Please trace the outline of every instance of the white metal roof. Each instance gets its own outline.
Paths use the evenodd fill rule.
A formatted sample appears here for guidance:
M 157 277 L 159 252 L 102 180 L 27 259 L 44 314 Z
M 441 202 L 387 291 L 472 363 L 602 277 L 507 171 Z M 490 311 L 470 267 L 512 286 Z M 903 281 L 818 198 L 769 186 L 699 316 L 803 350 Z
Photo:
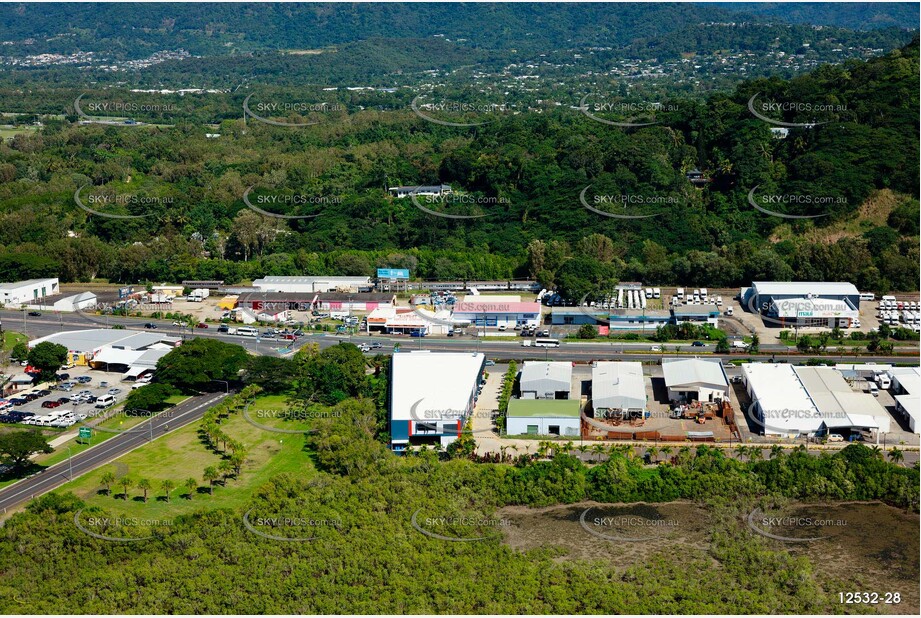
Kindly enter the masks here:
M 819 294 L 832 295 L 859 295 L 859 291 L 852 283 L 846 282 L 781 282 L 777 281 L 771 282 L 759 281 L 753 282 L 752 286 L 757 294 L 774 295 L 792 295 L 803 296 Z
M 12 290 L 41 284 L 50 282 L 54 284 L 58 283 L 58 278 L 37 278 L 35 279 L 31 279 L 14 282 L 0 282 L 0 290 Z
M 818 409 L 809 396 L 790 364 L 747 363 L 741 366 L 753 400 L 758 403 L 764 418 L 766 433 L 812 433 L 820 429 L 823 421 Z
M 794 371 L 828 427 L 872 427 L 888 432 L 890 428 L 890 415 L 876 398 L 868 393 L 855 392 L 845 380 L 839 371 L 830 367 L 795 366 Z M 874 419 L 874 421 L 867 421 L 867 417 Z
M 480 370 L 484 362 L 484 354 L 477 353 L 413 351 L 396 353 L 392 357 L 392 381 L 391 418 L 395 420 L 431 420 L 433 411 L 444 411 L 444 419 L 457 419 L 457 412 L 466 410 L 476 386 Z M 425 416 L 420 415 L 425 410 Z
M 901 387 L 909 394 L 916 396 L 921 396 L 921 368 L 917 367 L 895 367 L 888 371 L 890 376 L 896 379 Z
M 728 389 L 728 381 L 720 359 L 681 358 L 662 358 L 662 365 L 663 374 L 667 388 L 679 389 L 684 386 L 700 386 Z
M 592 368 L 592 400 L 594 409 L 645 409 L 647 400 L 641 362 L 596 362 Z
M 777 317 L 791 318 L 802 317 L 830 318 L 835 317 L 859 317 L 859 312 L 842 300 L 836 299 L 822 299 L 800 297 L 781 300 L 773 303 Z
M 159 334 L 155 331 L 140 331 L 121 329 L 88 329 L 86 330 L 66 331 L 53 334 L 30 341 L 28 346 L 33 347 L 39 343 L 49 342 L 65 346 L 69 351 L 79 353 L 94 352 L 104 347 L 109 346 L 134 350 L 146 349 L 155 344 L 161 342 L 174 345 L 180 342 L 180 338 Z
M 572 362 L 525 362 L 522 369 L 520 379 L 520 391 L 536 391 L 541 395 L 546 391 L 570 391 L 572 379 Z

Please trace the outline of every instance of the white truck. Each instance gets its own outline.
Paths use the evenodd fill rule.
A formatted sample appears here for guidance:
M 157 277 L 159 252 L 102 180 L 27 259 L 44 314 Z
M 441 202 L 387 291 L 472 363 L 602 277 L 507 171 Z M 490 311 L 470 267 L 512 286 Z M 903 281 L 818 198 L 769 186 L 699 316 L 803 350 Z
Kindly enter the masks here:
M 879 372 L 874 375 L 874 380 L 879 388 L 885 390 L 891 388 L 891 380 L 888 374 Z
M 744 350 L 749 348 L 749 344 L 742 340 L 734 340 L 731 347 L 736 349 L 740 349 Z

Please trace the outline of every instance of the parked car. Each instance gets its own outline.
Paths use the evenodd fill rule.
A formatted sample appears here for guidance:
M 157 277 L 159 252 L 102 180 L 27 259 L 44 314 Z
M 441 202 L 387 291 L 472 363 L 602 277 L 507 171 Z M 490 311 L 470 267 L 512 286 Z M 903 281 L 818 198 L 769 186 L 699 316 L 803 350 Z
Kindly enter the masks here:
M 45 397 L 53 393 L 52 392 L 51 390 L 41 390 L 36 394 L 40 397 Z
M 496 364 L 494 360 L 488 359 L 485 362 L 485 366 L 493 366 Z
M 70 401 L 70 397 L 62 397 L 57 400 L 58 405 L 59 404 L 62 404 L 67 403 Z
M 61 401 L 47 400 L 41 404 L 41 408 L 50 409 L 56 408 L 62 405 Z
M 839 434 L 833 433 L 832 433 L 828 435 L 828 442 L 843 442 L 844 440 L 843 436 Z
M 107 394 L 112 395 L 116 395 L 122 393 L 121 389 L 117 388 L 112 388 L 108 389 Z
M 56 378 L 61 381 L 65 381 L 69 380 L 70 376 L 68 373 L 60 373 L 62 374 L 57 374 Z
M 107 388 L 109 385 L 107 381 L 102 381 L 99 383 L 99 387 L 102 388 Z
M 91 382 L 92 378 L 89 376 L 83 375 L 85 376 L 80 376 L 76 378 L 76 381 L 81 384 L 86 384 Z

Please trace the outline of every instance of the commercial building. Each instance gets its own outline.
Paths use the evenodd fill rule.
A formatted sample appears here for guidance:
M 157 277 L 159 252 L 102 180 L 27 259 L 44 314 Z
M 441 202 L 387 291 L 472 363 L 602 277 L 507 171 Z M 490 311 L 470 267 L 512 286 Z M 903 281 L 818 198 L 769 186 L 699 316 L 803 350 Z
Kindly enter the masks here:
M 0 283 L 0 305 L 11 307 L 31 303 L 59 293 L 59 278 L 40 278 L 8 283 Z
M 521 399 L 570 399 L 572 379 L 572 362 L 532 362 L 525 362 L 520 373 L 519 391 Z
M 453 314 L 456 319 L 479 327 L 494 328 L 501 330 L 512 330 L 516 326 L 539 326 L 541 321 L 541 305 L 537 302 L 521 302 L 518 296 L 499 297 L 483 296 L 467 296 L 461 301 L 454 304 Z
M 605 419 L 621 419 L 644 418 L 647 406 L 647 397 L 641 362 L 617 362 L 599 361 L 592 365 L 591 397 L 594 418 Z
M 268 292 L 297 293 L 356 292 L 366 292 L 372 290 L 373 285 L 370 277 L 352 276 L 339 277 L 335 276 L 268 276 L 254 281 L 252 285 L 260 291 Z
M 392 293 L 361 292 L 355 293 L 331 292 L 317 293 L 313 308 L 318 310 L 333 311 L 358 311 L 362 312 L 371 311 L 376 309 L 393 307 L 396 302 L 396 296 Z
M 859 431 L 888 433 L 891 429 L 891 417 L 876 397 L 867 393 L 854 391 L 839 371 L 831 367 L 794 366 L 794 371 L 819 412 L 826 428 L 831 432 L 842 431 Z
M 921 370 L 917 367 L 894 367 L 888 372 L 892 381 L 891 389 L 896 403 L 896 411 L 903 417 L 913 433 L 921 433 Z
M 442 310 L 434 313 L 420 309 L 415 310 L 390 306 L 390 307 L 373 309 L 367 317 L 367 332 L 371 333 L 394 334 L 403 334 L 413 336 L 424 336 L 432 334 L 447 334 L 454 325 L 460 325 L 453 321 L 450 311 Z
M 93 368 L 127 373 L 125 377 L 135 377 L 147 370 L 152 370 L 159 359 L 181 343 L 181 338 L 158 334 L 156 331 L 142 331 L 111 329 L 90 329 L 84 330 L 60 332 L 33 340 L 28 343 L 30 349 L 41 342 L 49 342 L 67 347 L 70 362 L 77 365 L 87 365 Z
M 701 305 L 680 305 L 676 306 L 671 309 L 673 323 L 680 324 L 685 322 L 700 323 L 706 323 L 718 328 L 718 319 L 720 315 L 720 310 L 718 306 L 714 304 L 703 304 Z
M 729 381 L 720 359 L 680 358 L 662 358 L 662 368 L 669 399 L 681 402 L 699 401 L 704 402 L 711 402 L 730 399 Z
M 752 401 L 750 412 L 753 419 L 762 426 L 764 435 L 782 437 L 814 436 L 822 431 L 823 421 L 818 409 L 790 364 L 747 363 L 742 366 L 743 382 Z
M 569 436 L 576 437 L 580 435 L 580 400 L 518 399 L 511 399 L 509 403 L 506 418 L 506 435 L 553 436 Z
M 763 315 L 777 321 L 780 326 L 817 327 L 849 327 L 852 321 L 859 318 L 860 293 L 853 284 L 845 282 L 753 282 L 752 286 L 741 290 L 742 304 Z
M 752 400 L 751 415 L 762 426 L 765 436 L 794 437 L 859 432 L 878 436 L 891 430 L 891 417 L 877 399 L 870 394 L 856 391 L 849 385 L 840 371 L 830 367 L 793 366 L 787 364 L 749 363 L 742 366 L 743 381 Z
M 391 444 L 396 451 L 405 449 L 407 445 L 429 444 L 436 443 L 446 446 L 458 437 L 474 407 L 480 381 L 485 364 L 485 355 L 480 353 L 443 353 L 424 351 L 394 353 L 391 361 L 390 402 L 390 422 Z

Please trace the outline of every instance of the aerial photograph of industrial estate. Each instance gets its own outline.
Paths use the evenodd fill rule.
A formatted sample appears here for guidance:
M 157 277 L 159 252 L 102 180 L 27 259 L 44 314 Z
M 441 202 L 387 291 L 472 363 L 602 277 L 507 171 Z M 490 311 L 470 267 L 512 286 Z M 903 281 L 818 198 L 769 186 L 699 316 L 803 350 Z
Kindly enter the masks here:
M 0 612 L 5 615 L 811 615 L 921 613 L 921 392 L 919 2 L 430 2 L 0 3 Z

